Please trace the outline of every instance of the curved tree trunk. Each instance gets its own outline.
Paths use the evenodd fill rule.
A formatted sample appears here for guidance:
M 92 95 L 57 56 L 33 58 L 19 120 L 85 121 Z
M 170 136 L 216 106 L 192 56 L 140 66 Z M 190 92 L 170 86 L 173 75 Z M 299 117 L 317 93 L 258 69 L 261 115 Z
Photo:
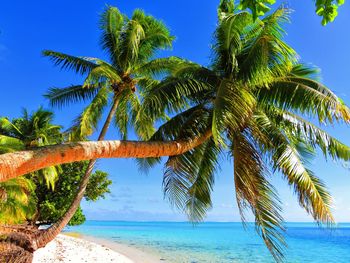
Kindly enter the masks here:
M 99 141 L 81 142 L 41 147 L 37 149 L 4 154 L 0 155 L 0 182 L 8 180 L 46 167 L 60 164 L 93 159 L 106 158 L 141 158 L 154 157 L 171 156 L 181 154 L 205 142 L 212 134 L 210 130 L 200 136 L 190 140 L 158 141 L 147 142 L 139 141 Z
M 213 135 L 210 130 L 199 137 L 185 141 L 184 140 L 164 142 L 160 141 L 154 142 L 128 141 L 109 141 L 72 143 L 68 144 L 43 147 L 35 150 L 25 151 L 0 155 L 0 181 L 4 181 L 34 171 L 50 166 L 71 162 L 101 158 L 143 158 L 152 157 L 171 156 L 181 154 L 201 144 Z M 9 237 L 0 239 L 0 262 L 17 262 L 18 257 L 12 255 L 23 255 L 23 262 L 31 262 L 32 256 L 31 252 L 43 246 L 45 240 L 49 240 L 56 232 L 60 232 L 58 226 L 54 227 L 49 232 L 45 232 L 41 238 L 41 232 L 33 231 L 34 236 L 30 234 L 10 231 Z M 0 228 L 0 237 L 7 234 L 5 229 Z M 12 251 L 7 251 L 10 246 Z
M 43 247 L 57 236 L 68 223 L 74 215 L 76 211 L 79 207 L 82 199 L 84 195 L 90 176 L 92 173 L 94 166 L 96 162 L 96 159 L 90 160 L 87 168 L 84 175 L 81 179 L 77 192 L 68 209 L 59 221 L 58 221 L 46 230 L 38 232 L 36 236 L 32 241 L 37 249 Z M 105 122 L 98 138 L 98 142 L 104 140 L 104 139 L 117 108 L 118 104 L 118 99 L 115 99 Z

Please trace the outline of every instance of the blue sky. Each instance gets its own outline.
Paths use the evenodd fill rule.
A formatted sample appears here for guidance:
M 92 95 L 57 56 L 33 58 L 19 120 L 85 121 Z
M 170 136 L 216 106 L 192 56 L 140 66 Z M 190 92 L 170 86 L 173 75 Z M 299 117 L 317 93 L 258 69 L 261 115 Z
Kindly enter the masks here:
M 98 45 L 99 34 L 98 27 L 98 16 L 107 4 L 116 6 L 123 12 L 130 15 L 135 8 L 140 8 L 162 20 L 167 24 L 176 38 L 172 52 L 162 52 L 162 55 L 176 55 L 207 65 L 209 61 L 211 39 L 216 23 L 216 6 L 219 0 L 188 0 L 166 1 L 162 0 L 76 1 L 34 1 L 15 0 L 2 2 L 0 12 L 0 86 L 2 97 L 0 109 L 0 116 L 19 117 L 22 107 L 35 111 L 40 105 L 48 108 L 48 103 L 42 96 L 49 87 L 61 87 L 82 82 L 81 78 L 70 72 L 61 71 L 40 55 L 43 49 L 50 49 L 76 55 L 104 57 Z M 313 0 L 306 1 L 293 1 L 289 5 L 294 11 L 291 16 L 292 23 L 286 25 L 288 43 L 295 48 L 304 62 L 309 62 L 322 68 L 323 82 L 350 105 L 349 77 L 350 73 L 350 36 L 349 32 L 350 22 L 350 6 L 347 2 L 339 11 L 339 15 L 335 22 L 325 27 L 321 26 L 319 17 L 314 14 Z M 83 207 L 88 219 L 121 220 L 186 220 L 183 215 L 171 209 L 169 205 L 163 198 L 161 189 L 162 175 L 162 166 L 155 167 L 148 175 L 141 174 L 133 160 L 119 159 L 121 160 L 99 160 L 98 169 L 108 171 L 113 182 L 112 193 L 107 198 L 96 203 L 83 202 Z M 327 183 L 335 199 L 334 210 L 336 221 L 350 221 L 350 171 L 331 161 L 327 162 L 320 156 L 313 163 L 314 172 Z M 232 161 L 223 161 L 221 171 L 217 175 L 213 198 L 214 206 L 207 219 L 213 221 L 239 221 L 239 216 L 234 197 L 232 171 Z M 285 182 L 276 174 L 273 178 L 273 182 L 277 188 L 283 202 L 286 221 L 310 221 L 311 217 L 298 207 L 296 199 Z M 61 109 L 55 109 L 55 121 L 67 128 L 84 105 L 80 104 Z M 325 127 L 331 134 L 350 145 L 349 128 L 343 125 Z M 118 139 L 117 133 L 112 129 L 108 135 L 108 139 Z

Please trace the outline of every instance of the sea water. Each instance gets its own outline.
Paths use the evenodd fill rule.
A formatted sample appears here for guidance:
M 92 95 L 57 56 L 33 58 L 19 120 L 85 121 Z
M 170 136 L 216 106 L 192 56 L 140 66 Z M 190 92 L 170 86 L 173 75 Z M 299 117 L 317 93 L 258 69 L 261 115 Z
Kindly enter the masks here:
M 248 224 L 248 229 L 244 229 L 241 223 L 207 222 L 195 225 L 185 222 L 131 222 L 109 221 L 88 221 L 81 226 L 69 227 L 67 230 L 126 244 L 157 254 L 166 262 L 183 263 L 221 263 L 244 262 L 274 262 L 263 242 L 254 231 L 254 224 Z M 333 262 L 340 263 L 350 262 L 350 224 L 339 224 L 333 229 L 320 228 L 312 223 L 286 223 L 286 240 L 289 247 L 285 250 L 286 262 Z

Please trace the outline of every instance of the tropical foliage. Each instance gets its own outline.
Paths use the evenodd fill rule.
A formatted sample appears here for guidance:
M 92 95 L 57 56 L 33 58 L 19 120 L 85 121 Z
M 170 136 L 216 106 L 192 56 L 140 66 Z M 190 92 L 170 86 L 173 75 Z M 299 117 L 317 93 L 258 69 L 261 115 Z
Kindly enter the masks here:
M 103 112 L 107 105 L 118 104 L 113 117 L 115 124 L 123 138 L 127 137 L 128 126 L 134 127 L 137 134 L 140 138 L 148 138 L 153 131 L 152 122 L 149 117 L 140 113 L 140 96 L 142 92 L 137 88 L 145 88 L 159 81 L 153 78 L 153 73 L 162 71 L 167 65 L 168 60 L 151 60 L 158 50 L 170 48 L 174 38 L 164 24 L 140 10 L 135 10 L 130 19 L 114 7 L 108 7 L 102 15 L 100 20 L 101 36 L 100 44 L 107 54 L 109 61 L 91 57 L 79 57 L 48 50 L 42 53 L 47 56 L 58 66 L 64 69 L 69 69 L 86 76 L 84 83 L 80 85 L 76 85 L 65 88 L 52 88 L 45 96 L 49 99 L 52 106 L 62 106 L 80 101 L 92 101 L 76 119 L 71 130 L 72 139 L 81 139 L 92 134 L 96 129 Z
M 208 67 L 175 57 L 154 59 L 157 51 L 171 47 L 173 38 L 163 23 L 139 10 L 135 10 L 130 19 L 117 9 L 109 6 L 101 16 L 101 45 L 108 57 L 108 62 L 95 57 L 79 57 L 49 50 L 44 52 L 57 66 L 74 71 L 86 77 L 82 84 L 63 88 L 52 88 L 46 95 L 52 106 L 62 106 L 77 102 L 91 102 L 76 119 L 69 132 L 70 140 L 85 139 L 96 131 L 105 109 L 110 108 L 98 140 L 103 140 L 112 119 L 123 139 L 127 138 L 129 128 L 133 127 L 138 137 L 152 141 L 178 140 L 166 149 L 178 155 L 169 154 L 163 179 L 164 194 L 174 206 L 187 213 L 189 219 L 195 222 L 202 220 L 212 205 L 211 194 L 215 181 L 215 173 L 220 169 L 220 158 L 227 153 L 233 158 L 236 201 L 243 221 L 248 209 L 255 218 L 256 229 L 275 259 L 281 262 L 285 245 L 281 203 L 276 190 L 270 181 L 275 174 L 282 175 L 297 197 L 300 205 L 319 223 L 331 225 L 334 221 L 331 211 L 332 199 L 325 185 L 310 169 L 309 161 L 320 149 L 325 157 L 335 160 L 350 161 L 350 148 L 321 129 L 321 125 L 339 122 L 350 123 L 350 110 L 333 92 L 319 82 L 317 70 L 300 62 L 297 54 L 284 40 L 283 23 L 289 21 L 287 9 L 281 8 L 263 18 L 259 18 L 267 13 L 274 0 L 241 0 L 240 5 L 236 10 L 233 0 L 221 0 L 218 11 L 218 25 L 214 35 L 212 62 Z M 80 163 L 64 166 L 70 172 L 57 181 L 60 168 L 49 167 L 26 177 L 10 180 L 0 184 L 0 221 L 15 223 L 34 216 L 32 192 L 41 194 L 39 214 L 42 222 L 60 221 L 34 238 L 38 248 L 53 239 L 75 214 L 76 218 L 71 223 L 81 223 L 84 219 L 79 204 L 86 188 L 85 199 L 95 200 L 107 193 L 110 182 L 105 173 L 97 171 L 88 183 L 95 163 L 92 159 L 88 164 Z M 62 142 L 61 127 L 51 124 L 52 113 L 41 109 L 31 115 L 24 111 L 22 118 L 12 120 L 0 118 L 0 153 L 29 149 Z M 316 0 L 317 14 L 323 17 L 323 24 L 334 20 L 337 8 L 343 1 L 322 1 Z M 139 159 L 141 167 L 148 168 L 161 160 L 153 158 Z M 42 188 L 44 179 L 51 188 L 58 184 L 60 195 L 52 194 Z M 153 127 L 155 120 L 166 120 L 156 131 Z M 161 156 L 166 150 L 164 146 L 157 154 L 150 150 L 152 156 Z M 144 142 L 145 148 L 150 145 L 161 148 L 162 144 Z M 195 147 L 190 147 L 188 141 L 197 143 Z M 239 11 L 248 8 L 251 12 Z M 127 142 L 134 147 L 137 143 Z M 79 172 L 86 169 L 84 176 Z M 62 209 L 68 209 L 63 216 Z M 145 156 L 135 150 L 140 157 Z M 206 138 L 204 142 L 197 138 Z
M 338 14 L 338 7 L 344 4 L 345 0 L 315 0 L 315 6 L 316 10 L 315 11 L 318 16 L 322 17 L 322 25 L 325 25 L 330 22 L 333 22 Z M 254 18 L 265 15 L 271 9 L 271 5 L 275 4 L 276 0 L 240 0 L 238 8 L 242 10 L 245 9 L 249 9 L 252 13 Z
M 33 195 L 35 188 L 35 186 L 32 181 L 28 179 L 23 177 L 12 179 L 2 183 L 0 183 L 0 224 L 15 224 L 22 223 L 28 219 L 33 217 L 35 213 L 36 209 L 36 200 Z
M 63 172 L 59 174 L 59 178 L 56 183 L 55 191 L 49 191 L 46 187 L 39 185 L 36 190 L 36 195 L 38 200 L 37 205 L 37 211 L 35 221 L 40 224 L 51 224 L 58 221 L 63 215 L 68 208 L 76 194 L 79 184 L 88 164 L 85 162 L 77 162 L 69 164 L 62 164 L 62 170 Z M 110 192 L 109 186 L 111 185 L 112 181 L 108 179 L 108 174 L 102 171 L 96 170 L 91 176 L 84 196 L 87 201 L 96 201 L 101 198 L 105 198 L 105 195 Z M 78 225 L 84 223 L 86 218 L 80 206 L 70 221 L 69 221 L 68 225 Z
M 186 212 L 192 221 L 201 221 L 212 204 L 210 196 L 215 180 L 214 176 L 219 167 L 220 156 L 227 151 L 232 155 L 234 162 L 234 175 L 236 198 L 243 222 L 248 208 L 254 216 L 257 231 L 276 260 L 282 260 L 285 242 L 283 236 L 284 228 L 281 213 L 281 204 L 276 190 L 270 182 L 270 177 L 274 174 L 281 174 L 297 196 L 301 206 L 319 223 L 331 224 L 334 220 L 331 211 L 331 197 L 324 184 L 310 169 L 308 161 L 320 148 L 324 155 L 332 159 L 349 161 L 350 157 L 350 148 L 328 134 L 310 121 L 316 119 L 320 125 L 329 123 L 350 121 L 350 110 L 339 98 L 326 87 L 317 81 L 317 70 L 299 62 L 297 54 L 283 39 L 284 32 L 282 26 L 288 19 L 289 10 L 281 8 L 263 19 L 254 19 L 253 15 L 247 12 L 233 12 L 232 3 L 223 0 L 218 10 L 219 22 L 214 38 L 212 63 L 208 68 L 189 61 L 175 61 L 168 71 L 169 75 L 163 82 L 147 91 L 142 109 L 154 118 L 164 110 L 178 113 L 156 131 L 150 140 L 164 140 L 194 138 L 211 129 L 213 137 L 205 143 L 184 154 L 170 157 L 167 162 L 163 181 L 164 193 L 173 205 Z M 150 167 L 160 159 L 147 159 L 141 161 L 143 167 Z
M 66 164 L 59 168 L 53 167 L 46 168 L 34 173 L 0 183 L 0 223 L 13 224 L 22 223 L 26 221 L 31 221 L 34 225 L 37 221 L 41 224 L 55 222 L 61 217 L 65 210 L 69 205 L 75 194 L 81 178 L 84 174 L 84 170 L 87 165 L 86 161 L 81 163 Z M 21 117 L 10 120 L 4 117 L 0 118 L 0 149 L 2 153 L 28 149 L 33 149 L 41 146 L 55 144 L 63 142 L 64 137 L 61 131 L 61 126 L 52 124 L 53 116 L 52 112 L 40 108 L 31 114 L 24 110 Z M 88 191 L 86 195 L 87 200 L 95 201 L 103 197 L 109 191 L 108 187 L 112 182 L 107 178 L 108 174 L 101 171 L 96 171 L 92 176 L 92 180 L 88 187 Z M 85 221 L 85 217 L 80 208 L 69 223 L 72 224 L 80 224 Z
M 5 117 L 0 118 L 0 153 L 10 152 L 34 148 L 47 145 L 57 144 L 63 141 L 63 137 L 61 133 L 61 126 L 56 125 L 52 125 L 53 113 L 42 108 L 39 108 L 38 110 L 30 114 L 24 109 L 21 117 L 13 119 L 12 121 Z M 54 189 L 55 182 L 58 177 L 59 167 L 49 167 L 36 172 L 35 175 L 40 182 L 46 181 L 47 187 Z
M 100 20 L 101 36 L 101 47 L 107 53 L 109 62 L 97 58 L 87 57 L 77 57 L 53 51 L 43 51 L 44 55 L 50 57 L 54 63 L 64 69 L 70 69 L 87 77 L 83 84 L 60 89 L 52 88 L 46 95 L 52 106 L 61 106 L 73 102 L 91 100 L 90 103 L 76 119 L 70 131 L 70 140 L 81 140 L 92 134 L 96 130 L 105 108 L 110 107 L 107 116 L 98 137 L 98 141 L 104 140 L 105 136 L 113 119 L 115 125 L 125 140 L 129 126 L 133 127 L 139 138 L 146 139 L 153 133 L 153 120 L 146 115 L 142 114 L 140 100 L 141 92 L 137 89 L 144 88 L 159 82 L 153 76 L 155 72 L 161 72 L 167 62 L 152 60 L 158 50 L 171 47 L 173 38 L 163 23 L 139 10 L 133 12 L 131 19 L 124 15 L 115 7 L 107 7 Z M 81 179 L 76 194 L 64 215 L 40 237 L 39 243 L 45 244 L 52 240 L 65 226 L 79 208 L 80 202 L 83 197 L 96 161 L 92 159 L 88 164 L 84 175 Z

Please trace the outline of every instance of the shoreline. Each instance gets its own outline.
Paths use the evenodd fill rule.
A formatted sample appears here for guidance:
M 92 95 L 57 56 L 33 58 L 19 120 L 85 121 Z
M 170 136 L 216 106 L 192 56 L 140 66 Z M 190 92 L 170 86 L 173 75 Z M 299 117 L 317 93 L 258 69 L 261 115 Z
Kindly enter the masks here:
M 123 255 L 128 258 L 134 263 L 155 263 L 170 262 L 165 259 L 161 258 L 161 256 L 151 253 L 140 248 L 135 247 L 127 244 L 117 242 L 103 238 L 95 237 L 90 235 L 80 234 L 79 233 L 81 239 L 106 247 L 118 253 Z
M 109 240 L 72 232 L 66 232 L 60 234 L 45 247 L 34 252 L 34 258 L 33 263 L 70 263 L 72 262 L 77 263 L 81 262 L 88 263 L 99 262 L 103 263 L 107 262 L 124 263 L 152 263 L 167 262 L 154 254 L 150 254 L 140 249 L 124 244 L 114 242 Z

